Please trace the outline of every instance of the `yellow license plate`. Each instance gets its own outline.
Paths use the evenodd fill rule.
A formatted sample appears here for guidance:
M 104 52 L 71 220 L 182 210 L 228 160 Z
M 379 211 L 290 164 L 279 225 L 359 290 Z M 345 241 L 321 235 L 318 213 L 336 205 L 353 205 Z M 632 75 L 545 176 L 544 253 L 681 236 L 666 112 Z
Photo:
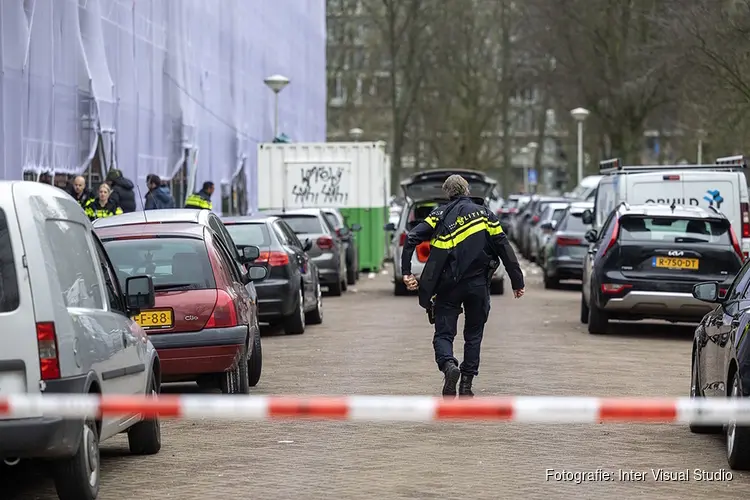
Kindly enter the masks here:
M 676 269 L 699 270 L 699 259 L 672 257 L 654 257 L 653 264 L 654 267 Z
M 133 320 L 139 324 L 142 328 L 169 328 L 173 326 L 173 314 L 172 310 L 166 309 L 155 310 L 143 310 L 140 314 L 133 317 Z

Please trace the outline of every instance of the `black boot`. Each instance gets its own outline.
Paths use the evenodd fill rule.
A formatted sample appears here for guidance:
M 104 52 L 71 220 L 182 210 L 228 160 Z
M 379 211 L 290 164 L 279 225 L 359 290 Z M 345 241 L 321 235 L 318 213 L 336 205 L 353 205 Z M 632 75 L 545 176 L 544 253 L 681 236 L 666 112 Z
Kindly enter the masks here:
M 444 364 L 443 370 L 445 377 L 442 392 L 442 396 L 456 396 L 456 388 L 460 375 L 460 371 L 456 364 L 451 361 L 449 361 Z
M 468 398 L 474 397 L 474 393 L 472 391 L 472 387 L 473 375 L 468 375 L 462 373 L 460 378 L 459 391 L 459 397 L 470 397 Z

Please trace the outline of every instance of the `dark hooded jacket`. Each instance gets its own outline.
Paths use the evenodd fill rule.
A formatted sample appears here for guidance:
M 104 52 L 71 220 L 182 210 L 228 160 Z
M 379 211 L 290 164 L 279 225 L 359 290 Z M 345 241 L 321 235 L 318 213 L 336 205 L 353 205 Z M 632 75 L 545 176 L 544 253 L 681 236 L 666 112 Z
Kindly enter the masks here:
M 162 209 L 175 208 L 175 202 L 169 190 L 165 187 L 157 187 L 146 194 L 144 205 L 144 210 Z
M 118 177 L 111 180 L 112 184 L 112 193 L 110 198 L 117 206 L 121 207 L 124 213 L 135 212 L 136 210 L 135 194 L 133 190 L 135 185 L 130 180 L 123 177 Z

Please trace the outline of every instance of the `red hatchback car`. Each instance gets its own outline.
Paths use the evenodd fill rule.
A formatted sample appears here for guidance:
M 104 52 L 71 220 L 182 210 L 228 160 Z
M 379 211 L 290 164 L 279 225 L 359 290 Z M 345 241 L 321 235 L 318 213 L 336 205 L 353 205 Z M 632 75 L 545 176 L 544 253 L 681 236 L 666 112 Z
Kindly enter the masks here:
M 190 223 L 154 224 L 145 223 L 96 229 L 121 280 L 133 275 L 146 274 L 152 277 L 155 291 L 155 308 L 143 311 L 133 319 L 146 330 L 160 357 L 163 382 L 197 381 L 202 387 L 219 387 L 223 393 L 244 394 L 261 379 L 262 353 L 256 303 L 242 283 L 240 273 L 230 253 L 209 227 Z M 251 280 L 258 281 L 266 278 L 267 270 L 262 266 L 251 266 L 249 272 Z M 259 249 L 252 247 L 245 251 L 247 259 L 258 258 Z

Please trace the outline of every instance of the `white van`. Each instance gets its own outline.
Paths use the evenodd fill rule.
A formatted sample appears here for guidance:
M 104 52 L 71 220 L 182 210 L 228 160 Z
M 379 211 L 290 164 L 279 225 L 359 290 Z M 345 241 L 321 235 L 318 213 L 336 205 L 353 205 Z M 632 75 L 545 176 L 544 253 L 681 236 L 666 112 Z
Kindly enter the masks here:
M 81 207 L 64 191 L 43 183 L 16 181 L 0 181 L 0 396 L 52 394 L 109 394 L 156 395 L 160 392 L 161 372 L 159 358 L 145 331 L 130 318 L 141 311 L 154 306 L 154 288 L 150 276 L 133 276 L 121 285 L 106 253 Z M 93 500 L 98 496 L 100 475 L 99 442 L 126 431 L 131 452 L 138 454 L 155 454 L 162 448 L 159 419 L 144 420 L 140 413 L 84 419 L 66 419 L 40 412 L 23 418 L 0 416 L 0 459 L 11 466 L 26 458 L 49 460 L 60 499 Z
M 596 193 L 596 190 L 603 176 L 601 174 L 584 177 L 575 189 L 565 195 L 568 198 L 584 201 L 592 201 Z
M 604 176 L 599 183 L 595 200 L 593 227 L 599 229 L 611 211 L 622 202 L 637 205 L 652 203 L 659 204 L 707 207 L 714 206 L 726 216 L 741 243 L 743 254 L 747 257 L 750 252 L 750 202 L 746 178 L 744 172 L 747 168 L 746 160 L 741 156 L 716 159 L 716 164 L 708 165 L 684 165 L 624 166 L 618 158 L 600 162 L 600 173 Z

